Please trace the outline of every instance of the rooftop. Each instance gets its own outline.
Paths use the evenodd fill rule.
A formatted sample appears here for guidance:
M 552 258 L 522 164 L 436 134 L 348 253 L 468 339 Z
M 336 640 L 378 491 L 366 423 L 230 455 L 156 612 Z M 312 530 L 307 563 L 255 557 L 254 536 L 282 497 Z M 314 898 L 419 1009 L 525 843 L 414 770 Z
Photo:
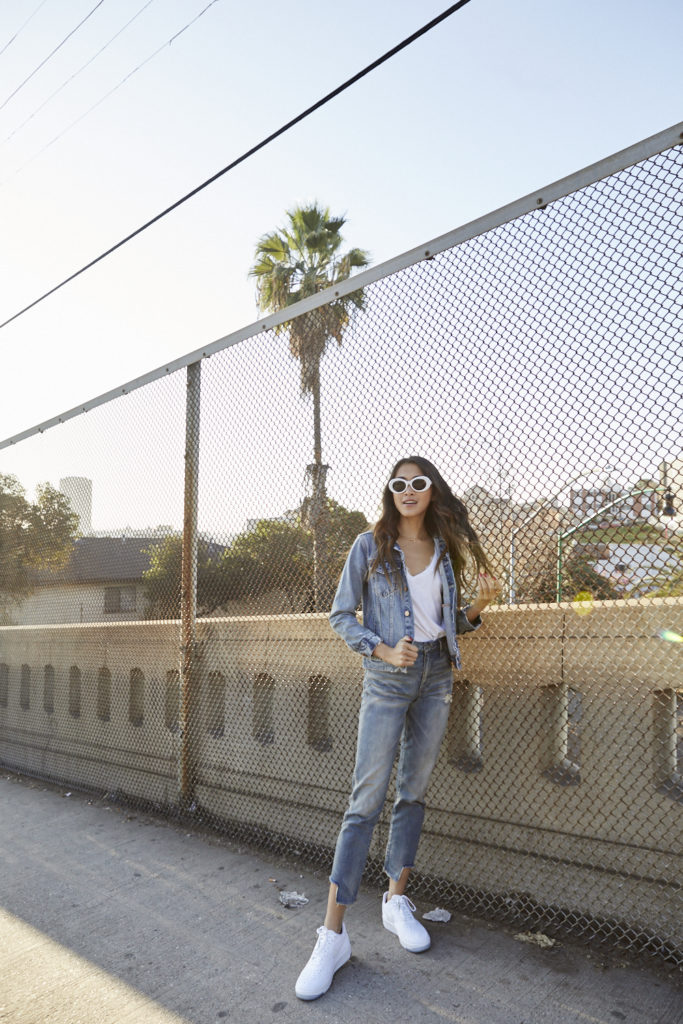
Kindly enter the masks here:
M 123 536 L 117 537 L 106 537 L 88 536 L 79 538 L 75 541 L 69 562 L 59 570 L 40 570 L 35 575 L 36 582 L 40 585 L 110 581 L 128 581 L 139 580 L 150 567 L 149 548 L 163 543 L 164 538 L 159 536 Z M 222 552 L 225 546 L 207 541 L 213 555 Z

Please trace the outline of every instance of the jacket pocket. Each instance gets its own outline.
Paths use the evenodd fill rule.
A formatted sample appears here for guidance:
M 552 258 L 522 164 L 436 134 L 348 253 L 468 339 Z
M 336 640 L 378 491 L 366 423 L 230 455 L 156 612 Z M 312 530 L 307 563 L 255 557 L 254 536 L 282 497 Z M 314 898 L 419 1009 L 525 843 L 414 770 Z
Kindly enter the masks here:
M 392 596 L 398 592 L 400 588 L 400 573 L 393 571 L 388 571 L 386 566 L 379 566 L 374 572 L 369 575 L 369 582 L 371 591 L 376 597 L 385 599 Z

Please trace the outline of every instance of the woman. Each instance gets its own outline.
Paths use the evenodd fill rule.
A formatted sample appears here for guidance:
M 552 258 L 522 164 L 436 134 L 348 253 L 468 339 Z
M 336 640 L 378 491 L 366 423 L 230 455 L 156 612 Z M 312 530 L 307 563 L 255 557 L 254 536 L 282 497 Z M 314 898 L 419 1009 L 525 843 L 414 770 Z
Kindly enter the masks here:
M 431 462 L 414 456 L 397 463 L 384 490 L 382 515 L 372 531 L 360 535 L 350 549 L 329 617 L 333 628 L 364 661 L 364 679 L 352 793 L 336 846 L 326 916 L 314 950 L 295 987 L 300 999 L 314 999 L 329 990 L 335 971 L 350 959 L 350 943 L 344 923 L 345 909 L 356 899 L 375 824 L 382 810 L 397 748 L 401 750 L 385 863 L 389 886 L 382 899 L 382 924 L 412 953 L 429 948 L 429 933 L 413 916 L 414 906 L 404 893 L 417 850 L 424 814 L 424 797 L 446 728 L 452 693 L 452 667 L 461 668 L 456 634 L 478 628 L 481 612 L 500 591 L 465 510 Z M 474 562 L 478 575 L 478 591 L 473 604 L 458 610 L 457 597 L 468 561 Z M 358 622 L 355 611 L 362 603 L 363 623 Z

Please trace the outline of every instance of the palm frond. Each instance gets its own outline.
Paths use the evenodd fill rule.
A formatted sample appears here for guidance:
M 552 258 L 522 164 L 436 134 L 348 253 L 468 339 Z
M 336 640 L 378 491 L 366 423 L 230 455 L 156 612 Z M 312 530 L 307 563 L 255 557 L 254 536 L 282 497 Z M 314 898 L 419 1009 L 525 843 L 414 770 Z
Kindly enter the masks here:
M 262 311 L 279 311 L 350 277 L 352 270 L 367 266 L 370 261 L 369 252 L 355 247 L 344 254 L 339 252 L 343 241 L 340 232 L 347 218 L 331 216 L 329 209 L 315 202 L 287 210 L 287 226 L 265 234 L 258 240 L 255 251 L 255 261 L 249 273 L 256 279 L 257 302 Z M 300 362 L 302 394 L 311 394 L 319 385 L 320 362 L 330 339 L 342 344 L 344 332 L 354 314 L 364 308 L 364 294 L 362 288 L 320 309 L 301 316 L 280 326 L 277 331 L 288 331 L 290 352 Z

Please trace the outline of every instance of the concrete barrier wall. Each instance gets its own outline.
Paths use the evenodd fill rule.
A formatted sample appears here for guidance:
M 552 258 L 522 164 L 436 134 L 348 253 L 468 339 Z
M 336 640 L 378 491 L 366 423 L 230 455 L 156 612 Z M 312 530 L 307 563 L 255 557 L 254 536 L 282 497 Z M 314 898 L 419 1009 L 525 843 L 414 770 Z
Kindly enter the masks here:
M 661 630 L 683 633 L 683 599 L 660 599 L 647 602 L 597 602 L 589 615 L 578 615 L 570 605 L 490 611 L 480 632 L 463 637 L 464 670 L 456 675 L 450 726 L 431 785 L 418 865 L 421 873 L 443 879 L 458 892 L 468 890 L 561 908 L 594 919 L 612 919 L 657 935 L 681 948 L 682 811 L 676 691 L 683 686 L 683 645 L 661 639 Z M 219 822 L 237 822 L 320 851 L 321 862 L 328 862 L 349 792 L 362 681 L 360 659 L 332 634 L 324 615 L 215 618 L 199 622 L 196 714 L 190 719 L 196 762 L 195 797 L 204 813 Z M 177 726 L 178 623 L 134 623 L 0 628 L 0 760 L 17 769 L 104 791 L 118 791 L 164 806 L 177 804 L 181 738 Z M 390 808 L 389 803 L 376 831 L 372 854 L 382 857 Z

